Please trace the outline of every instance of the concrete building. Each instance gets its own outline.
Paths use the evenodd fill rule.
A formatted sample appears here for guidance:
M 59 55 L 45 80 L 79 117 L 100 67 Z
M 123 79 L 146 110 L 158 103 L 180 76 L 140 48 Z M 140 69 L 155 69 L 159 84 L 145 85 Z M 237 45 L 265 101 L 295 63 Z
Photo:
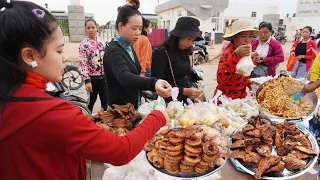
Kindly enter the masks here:
M 156 12 L 158 15 L 158 23 L 159 27 L 164 28 L 168 28 L 166 29 L 171 30 L 174 28 L 177 21 L 180 17 L 186 16 L 190 16 L 195 17 L 199 19 L 201 23 L 201 29 L 205 29 L 204 25 L 207 21 L 211 23 L 211 17 L 213 17 L 224 11 L 228 6 L 230 0 L 196 0 L 198 1 L 190 0 L 171 0 L 156 7 Z M 206 30 L 207 31 L 210 29 Z
M 158 22 L 158 15 L 156 14 L 142 14 L 142 16 L 150 21 L 157 22 Z
M 172 0 L 156 7 L 156 12 L 158 15 L 158 23 L 159 27 L 168 29 L 169 30 L 173 29 L 178 19 L 183 16 L 190 16 L 199 19 L 201 24 L 200 29 L 204 32 L 210 32 L 214 28 L 216 29 L 216 33 L 218 37 L 216 37 L 216 42 L 219 43 L 219 40 L 225 30 L 226 26 L 237 20 L 246 18 L 253 20 L 256 27 L 265 19 L 270 19 L 275 26 L 277 27 L 279 23 L 278 6 L 277 4 L 263 4 L 240 2 L 230 2 L 227 0 L 196 0 L 198 1 L 190 0 Z
M 294 36 L 297 30 L 304 28 L 306 26 L 311 26 L 317 35 L 320 30 L 320 1 L 318 0 L 299 0 L 295 17 L 288 17 L 284 18 L 284 24 L 286 28 L 286 36 L 287 36 L 289 41 L 290 41 L 294 40 Z

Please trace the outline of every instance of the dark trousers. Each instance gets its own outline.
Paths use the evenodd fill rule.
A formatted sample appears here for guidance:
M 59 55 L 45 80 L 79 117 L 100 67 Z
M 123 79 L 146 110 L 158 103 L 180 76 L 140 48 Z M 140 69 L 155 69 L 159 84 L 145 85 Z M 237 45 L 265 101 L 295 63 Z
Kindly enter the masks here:
M 207 48 L 204 46 L 199 45 L 199 47 L 201 47 L 204 51 L 206 56 L 207 54 L 208 56 Z
M 97 99 L 97 95 L 99 94 L 100 99 L 101 103 L 101 107 L 105 110 L 107 110 L 108 106 L 108 98 L 107 93 L 108 89 L 107 88 L 107 84 L 105 79 L 91 79 L 92 88 L 93 92 L 91 93 L 90 94 L 89 100 L 88 109 L 92 112 L 94 105 Z

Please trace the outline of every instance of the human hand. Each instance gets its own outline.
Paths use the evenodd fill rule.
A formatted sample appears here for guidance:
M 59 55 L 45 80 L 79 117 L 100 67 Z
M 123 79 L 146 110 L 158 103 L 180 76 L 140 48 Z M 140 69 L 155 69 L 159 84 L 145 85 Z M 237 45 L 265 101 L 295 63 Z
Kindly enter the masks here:
M 236 54 L 241 57 L 250 56 L 251 54 L 251 45 L 242 45 L 238 47 L 235 51 Z
M 252 52 L 251 54 L 252 58 L 257 57 L 259 57 L 259 53 L 257 52 Z
M 88 92 L 93 93 L 92 84 L 91 83 L 87 83 L 86 85 L 85 83 L 85 90 Z
M 305 57 L 302 55 L 295 57 L 299 60 L 303 59 Z
M 290 56 L 295 56 L 295 54 L 296 53 L 292 52 L 291 51 Z
M 155 85 L 155 88 L 157 95 L 165 98 L 170 97 L 171 95 L 172 86 L 166 81 L 164 80 L 158 80 Z
M 171 121 L 172 121 L 166 110 L 161 110 L 160 112 L 163 114 L 166 120 L 166 125 L 164 125 L 170 128 L 171 126 Z
M 194 88 L 184 88 L 184 95 L 190 98 L 190 99 L 195 100 L 197 97 L 198 99 L 201 94 L 203 92 L 199 90 Z

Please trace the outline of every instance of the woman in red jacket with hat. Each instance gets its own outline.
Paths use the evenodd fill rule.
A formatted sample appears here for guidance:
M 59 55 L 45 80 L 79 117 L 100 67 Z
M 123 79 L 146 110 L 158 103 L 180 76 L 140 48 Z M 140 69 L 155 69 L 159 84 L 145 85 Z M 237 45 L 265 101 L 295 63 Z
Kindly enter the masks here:
M 24 1 L 14 1 L 9 3 L 5 0 L 0 0 L 0 70 L 1 74 L 0 83 L 0 172 L 0 180 L 7 180 L 25 179 L 40 180 L 51 179 L 58 180 L 82 180 L 86 179 L 85 159 L 117 165 L 124 165 L 133 159 L 142 150 L 145 143 L 163 126 L 170 123 L 170 119 L 166 119 L 167 115 L 157 111 L 151 113 L 141 125 L 123 137 L 108 132 L 97 126 L 83 115 L 80 109 L 65 101 L 52 97 L 45 93 L 46 84 L 48 81 L 57 82 L 61 80 L 66 61 L 63 51 L 63 35 L 56 18 L 45 9 L 33 3 Z

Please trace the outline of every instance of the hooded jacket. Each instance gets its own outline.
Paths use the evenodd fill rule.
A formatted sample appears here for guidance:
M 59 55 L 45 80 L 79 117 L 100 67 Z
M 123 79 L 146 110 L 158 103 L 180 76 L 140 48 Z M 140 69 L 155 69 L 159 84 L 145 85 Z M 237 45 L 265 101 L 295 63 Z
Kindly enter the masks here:
M 126 164 L 134 158 L 142 150 L 145 143 L 154 136 L 154 135 L 166 121 L 161 112 L 156 111 L 149 115 L 143 123 L 125 136 L 121 137 L 106 131 L 97 126 L 83 115 L 80 109 L 70 103 L 57 98 L 53 98 L 40 89 L 24 85 L 13 95 L 23 97 L 40 97 L 47 98 L 47 100 L 40 100 L 33 102 L 12 102 L 6 103 L 0 115 L 0 180 L 17 180 L 21 179 L 44 180 L 85 180 L 86 176 L 85 159 L 112 164 L 117 166 Z

